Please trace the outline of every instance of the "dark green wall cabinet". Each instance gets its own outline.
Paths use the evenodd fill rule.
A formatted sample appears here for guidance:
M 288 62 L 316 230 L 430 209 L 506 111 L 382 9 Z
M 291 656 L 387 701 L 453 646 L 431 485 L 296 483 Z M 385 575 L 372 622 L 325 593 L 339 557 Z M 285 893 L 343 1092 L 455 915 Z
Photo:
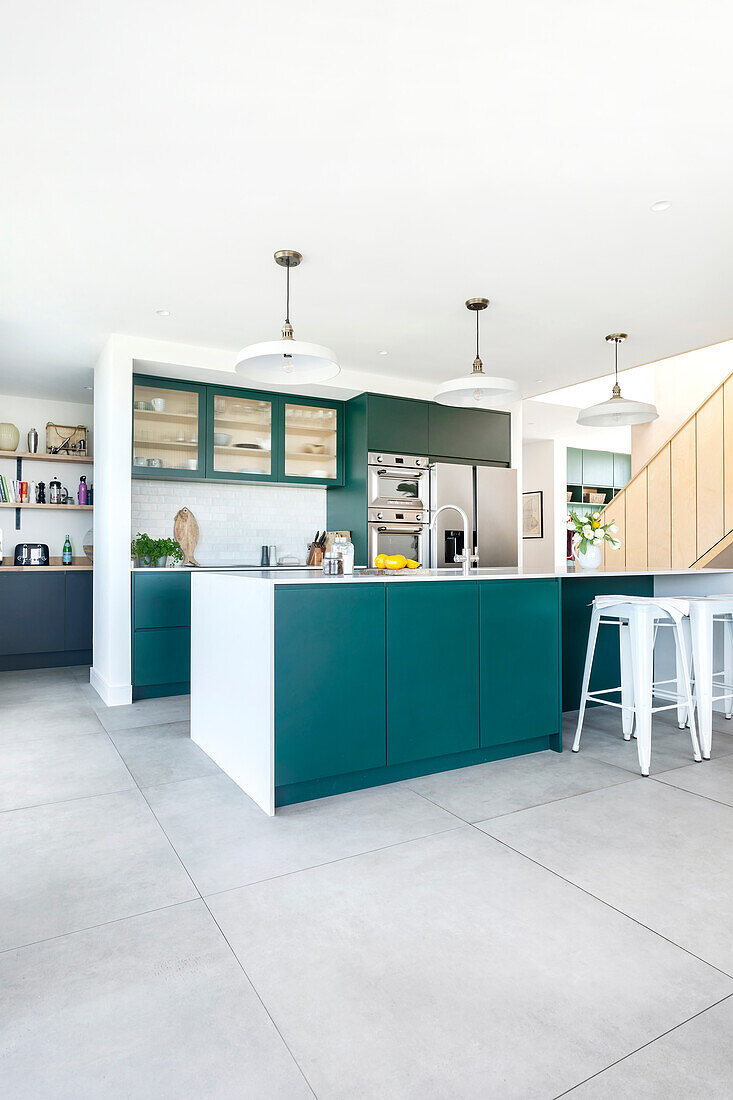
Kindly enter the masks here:
M 161 569 L 132 573 L 132 675 L 133 699 L 146 698 L 188 693 L 190 684 L 190 572 Z
M 411 582 L 387 584 L 387 762 L 391 765 L 463 752 L 479 747 L 478 589 L 474 582 Z
M 290 586 L 275 589 L 275 706 L 276 784 L 280 786 L 384 766 L 386 762 L 385 721 L 385 594 L 383 585 L 353 585 L 330 588 Z
M 419 456 L 429 454 L 429 406 L 427 402 L 403 398 L 368 394 L 367 399 L 368 427 L 367 432 L 367 450 Z
M 33 572 L 0 572 L 0 670 L 39 668 L 91 663 L 92 637 L 92 571 L 75 572 L 45 571 L 41 567 Z
M 462 459 L 467 461 L 494 463 L 502 465 L 510 465 L 510 432 L 511 418 L 508 412 L 490 410 L 455 408 L 434 403 L 429 404 L 429 455 L 436 457 Z
M 185 479 L 335 485 L 343 483 L 343 402 L 224 386 L 204 385 L 137 374 L 133 380 L 133 478 Z

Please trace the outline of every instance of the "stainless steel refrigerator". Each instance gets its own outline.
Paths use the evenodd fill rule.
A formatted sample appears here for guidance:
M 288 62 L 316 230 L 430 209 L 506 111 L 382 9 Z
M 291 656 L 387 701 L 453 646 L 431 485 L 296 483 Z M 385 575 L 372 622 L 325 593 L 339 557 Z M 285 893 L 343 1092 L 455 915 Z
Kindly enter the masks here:
M 447 504 L 460 506 L 466 513 L 473 542 L 472 552 L 479 556 L 479 568 L 502 567 L 516 567 L 518 562 L 517 471 L 513 469 L 439 462 L 431 464 L 429 505 L 430 519 L 440 506 Z M 441 514 L 430 541 L 430 564 L 432 568 L 461 567 L 446 559 L 446 531 L 462 531 L 462 519 L 456 511 L 447 511 Z M 453 547 L 449 538 L 448 545 L 449 550 Z

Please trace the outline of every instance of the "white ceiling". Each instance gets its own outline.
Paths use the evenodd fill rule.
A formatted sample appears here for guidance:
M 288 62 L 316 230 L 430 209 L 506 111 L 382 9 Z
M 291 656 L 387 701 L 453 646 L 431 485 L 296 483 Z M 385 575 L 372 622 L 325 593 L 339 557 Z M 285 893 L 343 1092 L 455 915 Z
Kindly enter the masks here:
M 28 0 L 5 8 L 0 46 L 0 250 L 0 392 L 41 393 L 77 399 L 106 333 L 117 332 L 235 351 L 246 343 L 278 336 L 283 316 L 283 273 L 271 259 L 275 248 L 296 247 L 306 259 L 292 277 L 295 336 L 334 347 L 346 371 L 439 381 L 471 367 L 473 333 L 464 298 L 486 294 L 493 302 L 484 317 L 482 351 L 488 370 L 520 378 L 525 397 L 607 372 L 606 332 L 628 330 L 623 365 L 637 365 L 733 336 L 732 256 L 733 124 L 732 8 L 727 0 L 592 0 L 371 3 L 216 0 L 205 5 L 164 0 L 78 0 L 72 5 Z M 649 212 L 659 198 L 674 202 L 665 214 Z

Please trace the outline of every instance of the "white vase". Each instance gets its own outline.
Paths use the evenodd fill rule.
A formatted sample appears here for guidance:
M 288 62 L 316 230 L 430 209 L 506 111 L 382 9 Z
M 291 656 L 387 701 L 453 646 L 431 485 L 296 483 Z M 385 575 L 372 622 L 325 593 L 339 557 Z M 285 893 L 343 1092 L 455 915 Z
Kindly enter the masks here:
M 19 443 L 20 436 L 18 428 L 10 423 L 4 422 L 0 424 L 0 450 L 9 451 L 16 451 Z
M 589 545 L 585 553 L 581 552 L 577 543 L 575 547 L 576 555 L 576 559 L 582 571 L 596 571 L 600 568 L 603 558 L 603 546 L 598 544 Z

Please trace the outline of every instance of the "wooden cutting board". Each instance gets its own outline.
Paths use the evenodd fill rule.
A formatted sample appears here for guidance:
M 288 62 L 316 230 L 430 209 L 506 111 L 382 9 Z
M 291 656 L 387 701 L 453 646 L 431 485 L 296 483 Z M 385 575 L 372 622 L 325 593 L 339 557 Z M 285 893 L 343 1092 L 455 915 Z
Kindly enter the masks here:
M 199 538 L 199 526 L 193 513 L 187 507 L 183 507 L 176 514 L 174 518 L 174 536 L 181 547 L 184 556 L 182 565 L 189 565 L 198 566 L 199 563 L 195 560 L 194 554 Z

